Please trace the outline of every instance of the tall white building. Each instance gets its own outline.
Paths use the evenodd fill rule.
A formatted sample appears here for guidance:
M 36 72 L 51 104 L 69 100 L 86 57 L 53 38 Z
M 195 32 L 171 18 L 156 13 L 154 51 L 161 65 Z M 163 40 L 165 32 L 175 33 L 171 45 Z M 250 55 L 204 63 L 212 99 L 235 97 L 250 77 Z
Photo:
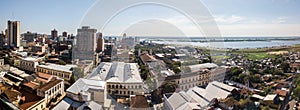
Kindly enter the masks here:
M 88 26 L 83 26 L 82 28 L 77 30 L 76 44 L 73 51 L 73 60 L 79 59 L 80 60 L 94 60 L 94 56 L 96 49 L 97 44 L 96 35 L 97 30 L 96 29 L 92 29 Z
M 21 45 L 21 41 L 20 28 L 20 21 L 8 21 L 8 28 L 7 26 L 8 32 L 8 45 L 11 47 L 19 47 Z

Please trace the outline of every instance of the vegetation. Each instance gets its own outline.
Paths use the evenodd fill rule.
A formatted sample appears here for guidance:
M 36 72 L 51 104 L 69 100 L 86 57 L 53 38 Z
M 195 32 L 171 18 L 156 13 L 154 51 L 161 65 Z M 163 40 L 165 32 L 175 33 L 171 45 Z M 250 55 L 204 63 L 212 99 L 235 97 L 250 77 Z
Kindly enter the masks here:
M 176 84 L 178 83 L 172 82 L 169 82 L 165 83 L 165 84 L 161 86 L 162 90 L 162 94 L 175 92 L 176 89 L 178 85 Z

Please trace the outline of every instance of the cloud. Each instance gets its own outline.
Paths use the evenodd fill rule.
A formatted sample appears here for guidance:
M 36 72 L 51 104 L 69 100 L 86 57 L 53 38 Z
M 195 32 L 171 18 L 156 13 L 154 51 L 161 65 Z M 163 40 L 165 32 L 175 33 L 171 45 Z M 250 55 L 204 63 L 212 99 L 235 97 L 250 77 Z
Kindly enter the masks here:
M 272 20 L 272 23 L 277 24 L 286 23 L 288 18 L 289 17 L 278 17 L 274 20 Z
M 234 15 L 232 15 L 228 17 L 222 16 L 215 16 L 215 21 L 218 23 L 227 24 L 231 24 L 239 22 L 243 20 L 245 20 L 245 18 L 240 16 Z

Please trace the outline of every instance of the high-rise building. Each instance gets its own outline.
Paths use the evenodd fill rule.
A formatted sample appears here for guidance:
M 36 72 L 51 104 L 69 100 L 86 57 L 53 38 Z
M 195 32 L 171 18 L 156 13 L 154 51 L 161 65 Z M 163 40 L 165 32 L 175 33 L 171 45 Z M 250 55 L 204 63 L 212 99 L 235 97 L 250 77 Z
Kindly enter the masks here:
M 5 36 L 3 33 L 4 32 L 0 33 L 0 48 L 2 48 L 4 44 L 4 40 Z
M 58 37 L 58 33 L 56 29 L 55 29 L 51 31 L 51 35 L 52 39 L 54 39 Z
M 8 33 L 8 46 L 13 47 L 19 47 L 21 43 L 20 27 L 20 21 L 8 21 L 8 31 L 7 29 Z
M 24 39 L 22 39 L 27 41 L 25 42 L 33 42 L 36 37 L 37 39 L 37 33 L 33 33 L 28 31 L 27 33 L 24 33 Z
M 82 28 L 77 30 L 76 43 L 76 44 L 73 51 L 73 59 L 76 60 L 76 59 L 83 60 L 94 60 L 94 56 L 96 49 L 96 34 L 97 30 L 96 29 L 92 29 L 88 26 L 83 26 Z
M 63 32 L 62 35 L 63 37 L 67 37 L 67 35 L 68 37 L 67 32 Z
M 97 40 L 98 38 L 97 43 L 97 47 L 96 51 L 97 53 L 105 51 L 104 50 L 104 39 L 102 33 L 99 33 L 98 36 Z
M 125 49 L 126 49 L 126 45 L 127 47 L 126 42 L 126 33 L 124 33 L 123 36 L 121 43 L 122 43 L 122 48 Z

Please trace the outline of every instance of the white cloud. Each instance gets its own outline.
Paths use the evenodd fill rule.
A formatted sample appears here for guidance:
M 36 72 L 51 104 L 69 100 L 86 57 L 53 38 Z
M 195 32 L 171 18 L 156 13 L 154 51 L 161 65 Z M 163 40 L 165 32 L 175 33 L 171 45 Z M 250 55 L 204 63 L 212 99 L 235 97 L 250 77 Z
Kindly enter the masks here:
M 243 20 L 245 20 L 245 18 L 240 16 L 234 15 L 232 15 L 228 17 L 222 16 L 215 16 L 215 21 L 218 23 L 227 24 L 231 24 L 239 22 Z
M 277 24 L 286 23 L 288 18 L 289 17 L 278 17 L 274 20 L 272 20 L 272 23 Z

